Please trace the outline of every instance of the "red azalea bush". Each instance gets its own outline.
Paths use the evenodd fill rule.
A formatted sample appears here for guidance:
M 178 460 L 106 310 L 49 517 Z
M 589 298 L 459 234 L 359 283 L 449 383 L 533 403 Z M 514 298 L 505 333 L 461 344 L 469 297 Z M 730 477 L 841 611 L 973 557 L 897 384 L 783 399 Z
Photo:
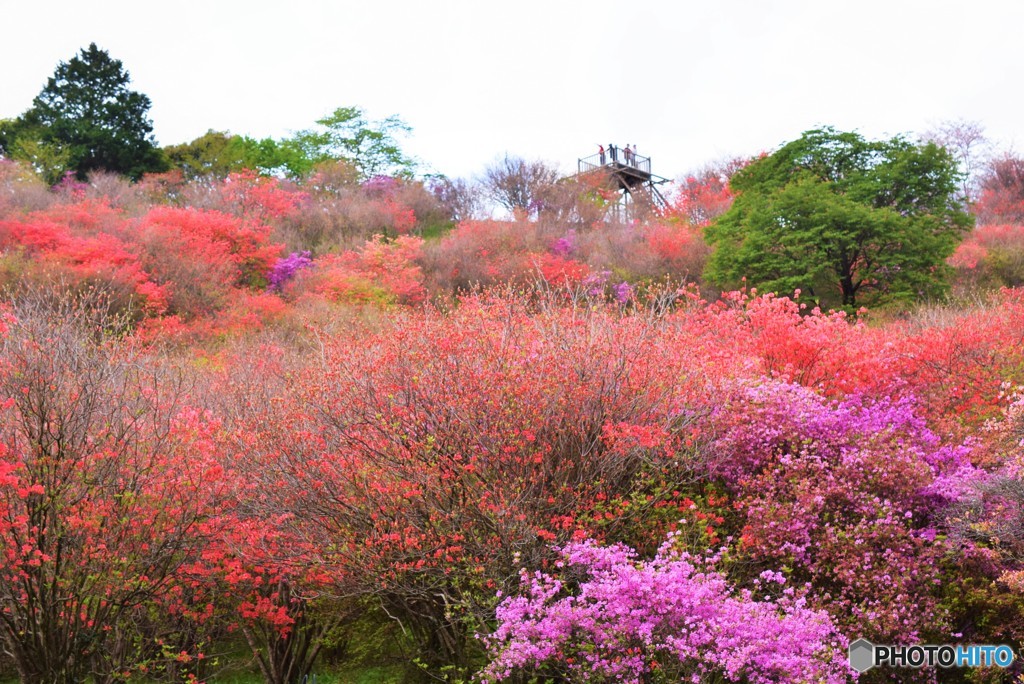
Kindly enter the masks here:
M 423 284 L 423 275 L 418 262 L 421 258 L 423 240 L 417 237 L 405 236 L 389 241 L 378 235 L 363 244 L 361 249 L 323 256 L 295 272 L 294 279 L 283 288 L 285 295 L 292 298 L 319 296 L 333 302 L 360 304 L 374 303 L 384 306 L 395 304 L 416 304 L 424 301 L 426 294 Z
M 47 300 L 19 304 L 0 341 L 0 579 L 0 637 L 22 681 L 61 681 L 119 677 L 152 666 L 170 667 L 161 643 L 183 643 L 175 625 L 158 617 L 174 600 L 184 564 L 202 555 L 207 541 L 223 533 L 216 521 L 230 509 L 229 478 L 217 441 L 218 421 L 204 412 L 189 408 L 180 377 L 134 352 L 130 344 L 96 336 L 107 327 L 89 308 L 65 300 L 56 311 Z
M 153 282 L 135 246 L 119 237 L 123 216 L 104 202 L 85 201 L 68 205 L 56 205 L 48 209 L 0 221 L 0 249 L 5 252 L 0 258 L 10 269 L 5 285 L 14 287 L 35 281 L 41 283 L 48 281 L 59 287 L 76 289 L 99 288 L 118 293 L 121 308 L 129 308 L 134 297 L 137 309 L 147 313 L 160 314 L 167 309 L 167 291 L 159 283 Z

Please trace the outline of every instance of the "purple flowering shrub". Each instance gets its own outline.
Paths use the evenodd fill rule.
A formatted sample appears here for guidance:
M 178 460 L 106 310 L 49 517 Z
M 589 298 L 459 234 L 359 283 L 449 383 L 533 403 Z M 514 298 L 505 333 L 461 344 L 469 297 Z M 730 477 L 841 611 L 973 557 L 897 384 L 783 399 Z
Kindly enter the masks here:
M 603 297 L 608 280 L 611 274 L 606 271 L 591 273 L 581 283 L 584 290 L 590 297 Z
M 551 244 L 550 248 L 550 252 L 555 255 L 565 258 L 569 258 L 573 256 L 577 249 L 577 238 L 575 229 L 569 229 L 566 234 L 560 237 Z
M 620 304 L 625 304 L 634 298 L 635 288 L 627 282 L 624 281 L 612 286 L 612 293 L 616 302 Z
M 497 609 L 497 629 L 485 639 L 493 659 L 482 675 L 483 681 L 501 681 L 522 672 L 582 682 L 706 681 L 709 676 L 758 684 L 781 682 L 817 682 L 835 684 L 847 681 L 846 642 L 826 612 L 809 608 L 799 592 L 788 586 L 780 573 L 765 572 L 753 583 L 760 594 L 777 593 L 777 598 L 757 598 L 752 590 L 735 590 L 714 566 L 714 559 L 698 558 L 674 549 L 671 536 L 652 561 L 640 561 L 626 545 L 600 546 L 590 540 L 564 546 L 556 575 L 523 572 L 525 595 L 506 598 Z
M 834 402 L 796 384 L 766 383 L 746 390 L 726 412 L 728 425 L 715 442 L 710 467 L 728 481 L 746 521 L 740 537 L 740 549 L 768 567 L 789 566 L 792 579 L 813 584 L 816 604 L 827 608 L 837 622 L 870 639 L 912 642 L 926 636 L 951 634 L 947 618 L 940 606 L 941 562 L 949 548 L 937 536 L 936 524 L 942 513 L 979 474 L 968 461 L 968 448 L 944 445 L 915 412 L 913 400 L 869 400 L 854 396 Z
M 63 194 L 70 198 L 77 200 L 84 199 L 89 188 L 89 184 L 78 180 L 78 179 L 73 171 L 66 171 L 59 181 L 53 186 L 53 190 L 59 194 Z
M 368 193 L 372 195 L 391 195 L 400 185 L 398 179 L 387 175 L 375 175 L 363 181 L 361 187 Z
M 310 250 L 300 252 L 294 252 L 276 262 L 268 275 L 269 289 L 276 292 L 281 292 L 286 285 L 293 280 L 298 272 L 313 265 Z

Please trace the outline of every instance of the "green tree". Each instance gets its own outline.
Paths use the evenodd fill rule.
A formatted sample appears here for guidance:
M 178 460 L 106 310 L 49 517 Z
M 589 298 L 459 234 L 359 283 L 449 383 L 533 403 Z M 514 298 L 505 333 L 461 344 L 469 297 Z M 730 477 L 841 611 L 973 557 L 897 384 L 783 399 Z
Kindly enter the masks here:
M 380 174 L 411 177 L 416 164 L 402 152 L 396 140 L 395 135 L 410 132 L 410 128 L 395 116 L 378 122 L 367 120 L 359 107 L 343 107 L 335 110 L 332 114 L 317 121 L 317 127 L 301 131 L 288 138 L 277 140 L 268 137 L 260 139 L 211 131 L 189 143 L 163 148 L 169 160 L 188 177 L 209 175 L 221 177 L 244 168 L 253 170 L 265 175 L 285 176 L 295 179 L 307 178 L 318 166 L 340 161 L 354 168 L 359 178 L 364 179 Z M 4 130 L 0 125 L 0 144 Z
M 191 179 L 206 177 L 225 178 L 228 174 L 246 169 L 247 153 L 243 139 L 239 136 L 224 132 L 211 130 L 188 143 L 164 147 L 163 151 L 172 168 L 180 169 L 186 178 Z
M 18 131 L 19 122 L 15 119 L 0 119 L 0 155 L 6 156 L 10 156 L 10 148 L 14 141 Z
M 5 148 L 15 158 L 21 156 L 38 166 L 42 163 L 32 157 L 42 157 L 52 166 L 52 160 L 66 160 L 66 169 L 73 170 L 83 181 L 89 172 L 96 170 L 112 171 L 137 179 L 147 172 L 167 170 L 166 160 L 152 138 L 152 124 L 147 115 L 151 103 L 148 96 L 129 89 L 130 78 L 123 65 L 93 43 L 68 62 L 61 62 L 28 111 L 7 129 Z M 53 168 L 37 169 L 52 177 Z
M 247 169 L 256 171 L 264 175 L 281 175 L 297 178 L 305 177 L 315 165 L 295 143 L 289 140 L 279 141 L 269 138 L 258 139 L 212 130 L 188 143 L 164 147 L 163 151 L 172 166 L 181 170 L 186 178 L 212 177 L 223 178 L 232 173 Z
M 71 159 L 70 151 L 60 144 L 44 141 L 38 128 L 31 128 L 21 119 L 0 119 L 0 153 L 25 163 L 42 179 L 51 185 L 57 182 L 69 167 Z
M 857 134 L 825 129 L 808 131 L 773 154 L 757 160 L 735 174 L 729 184 L 737 196 L 731 208 L 706 230 L 707 241 L 715 247 L 705 275 L 711 282 L 732 288 L 743 281 L 762 290 L 790 294 L 799 289 L 825 306 L 841 306 L 851 309 L 861 304 L 877 304 L 942 294 L 949 267 L 944 263 L 973 221 L 957 194 L 960 177 L 955 161 L 946 150 L 932 143 L 915 145 L 898 136 L 888 141 L 868 141 Z
M 381 121 L 370 121 L 366 119 L 363 110 L 357 107 L 340 107 L 328 116 L 317 121 L 318 128 L 302 131 L 281 143 L 285 148 L 295 150 L 297 159 L 304 159 L 309 166 L 302 175 L 307 175 L 317 164 L 341 159 L 351 164 L 364 179 L 380 174 L 408 177 L 412 175 L 416 163 L 402 152 L 394 136 L 410 133 L 411 128 L 397 117 L 393 116 Z
M 256 139 L 245 136 L 239 139 L 246 167 L 266 175 L 285 176 L 295 179 L 305 178 L 321 160 L 310 158 L 305 151 L 292 138 L 276 141 L 271 138 Z

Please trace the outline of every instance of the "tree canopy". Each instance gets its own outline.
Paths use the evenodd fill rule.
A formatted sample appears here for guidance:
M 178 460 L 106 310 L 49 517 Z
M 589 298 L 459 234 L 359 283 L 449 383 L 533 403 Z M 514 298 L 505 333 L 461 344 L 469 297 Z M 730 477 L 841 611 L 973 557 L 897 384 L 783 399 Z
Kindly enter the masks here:
M 260 139 L 220 132 L 210 131 L 189 143 L 166 147 L 164 151 L 172 163 L 189 178 L 207 175 L 221 177 L 244 168 L 257 170 L 260 174 L 282 176 L 297 179 L 308 177 L 318 166 L 340 161 L 350 165 L 359 179 L 364 180 L 376 175 L 411 176 L 415 168 L 415 162 L 404 154 L 395 137 L 412 129 L 395 116 L 379 121 L 369 121 L 359 107 L 339 107 L 331 114 L 316 121 L 316 127 L 304 130 L 282 139 L 264 138 Z
M 130 78 L 121 61 L 115 59 L 92 43 L 69 61 L 60 63 L 27 112 L 6 126 L 0 142 L 11 156 L 29 161 L 52 182 L 65 170 L 72 170 L 82 180 L 93 170 L 105 170 L 120 173 L 137 180 L 145 172 L 166 170 L 166 162 L 152 137 L 152 123 L 147 115 L 151 104 L 149 97 L 129 88 Z
M 190 142 L 166 147 L 162 149 L 171 165 L 181 170 L 185 177 L 191 179 L 207 176 L 222 178 L 233 172 L 237 172 L 247 168 L 247 156 L 243 137 L 224 132 L 211 130 Z
M 737 196 L 731 208 L 705 231 L 707 239 L 715 248 L 705 276 L 723 286 L 739 286 L 743 281 L 762 290 L 790 294 L 798 289 L 824 305 L 847 307 L 941 294 L 948 268 L 944 262 L 973 221 L 957 192 L 960 178 L 956 163 L 945 149 L 933 143 L 915 145 L 899 136 L 887 141 L 868 141 L 856 133 L 825 128 L 806 132 L 799 139 L 737 171 L 729 183 Z
M 318 120 L 316 128 L 302 131 L 282 142 L 283 148 L 301 151 L 298 158 L 307 160 L 311 167 L 321 163 L 342 160 L 352 164 L 363 179 L 377 175 L 410 176 L 416 164 L 402 152 L 395 137 L 409 132 L 411 128 L 397 117 L 392 116 L 380 121 L 369 121 L 360 107 L 340 107 L 327 116 Z

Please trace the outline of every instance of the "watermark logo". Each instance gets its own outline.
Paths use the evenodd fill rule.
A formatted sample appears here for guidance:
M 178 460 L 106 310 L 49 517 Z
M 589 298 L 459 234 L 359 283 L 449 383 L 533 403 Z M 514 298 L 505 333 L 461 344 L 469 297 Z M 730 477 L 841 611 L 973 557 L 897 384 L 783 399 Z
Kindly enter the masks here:
M 1012 648 L 1005 645 L 876 645 L 864 639 L 859 639 L 849 644 L 849 665 L 856 671 L 862 673 L 876 666 L 903 667 L 917 668 L 922 667 L 994 667 L 1007 668 L 1012 664 L 1016 656 Z
M 874 657 L 874 647 L 872 643 L 864 639 L 859 639 L 849 644 L 849 663 L 851 667 L 858 672 L 862 673 L 875 666 Z

